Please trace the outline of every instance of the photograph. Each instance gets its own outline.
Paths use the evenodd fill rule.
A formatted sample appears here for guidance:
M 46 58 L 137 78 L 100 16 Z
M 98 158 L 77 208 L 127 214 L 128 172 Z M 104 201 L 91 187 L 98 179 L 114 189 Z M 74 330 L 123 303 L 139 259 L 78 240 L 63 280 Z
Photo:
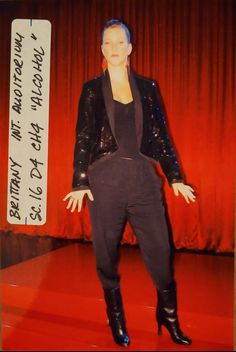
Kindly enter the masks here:
M 0 315 L 1 319 L 0 346 L 2 351 L 177 351 L 235 351 L 236 337 L 234 328 L 235 302 L 235 239 L 236 173 L 235 64 L 236 2 L 232 0 L 0 0 L 0 42 L 2 48 L 0 78 L 0 152 L 1 176 L 0 199 Z

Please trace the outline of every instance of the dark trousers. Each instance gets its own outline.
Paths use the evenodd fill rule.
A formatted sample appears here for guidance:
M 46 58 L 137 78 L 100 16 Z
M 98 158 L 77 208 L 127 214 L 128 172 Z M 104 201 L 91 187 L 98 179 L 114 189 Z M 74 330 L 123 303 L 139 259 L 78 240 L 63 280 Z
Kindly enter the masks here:
M 94 197 L 94 201 L 88 200 L 88 203 L 92 226 L 92 237 L 96 260 L 96 267 L 99 278 L 104 288 L 114 288 L 119 286 L 120 278 L 118 270 L 119 254 L 119 245 L 126 222 L 129 222 L 136 236 L 147 269 L 153 281 L 157 288 L 163 289 L 169 285 L 173 280 L 173 275 L 171 261 L 171 250 L 163 202 L 161 186 L 162 186 L 162 179 L 156 173 L 152 165 L 149 161 L 142 157 L 135 159 L 125 159 L 115 156 L 114 158 L 108 159 L 96 165 L 89 172 L 89 178 L 91 190 Z

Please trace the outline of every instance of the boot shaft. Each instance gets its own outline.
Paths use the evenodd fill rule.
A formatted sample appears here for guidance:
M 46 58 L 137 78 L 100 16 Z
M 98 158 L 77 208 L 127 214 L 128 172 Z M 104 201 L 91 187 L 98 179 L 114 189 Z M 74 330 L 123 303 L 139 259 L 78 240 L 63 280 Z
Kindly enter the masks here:
M 177 302 L 176 285 L 174 281 L 168 288 L 161 290 L 157 289 L 158 301 L 156 312 L 156 318 L 158 325 L 158 334 L 161 335 L 161 328 L 163 324 L 170 333 L 173 341 L 179 344 L 187 345 L 191 344 L 191 339 L 184 335 L 180 328 L 177 311 Z
M 109 324 L 111 328 L 113 337 L 115 342 L 119 345 L 124 346 L 128 346 L 130 343 L 130 339 L 127 333 L 125 322 L 125 318 L 121 293 L 119 287 L 118 287 L 114 289 L 104 288 L 104 296 L 107 308 L 107 315 L 109 320 Z
M 177 313 L 177 300 L 176 283 L 174 282 L 165 289 L 162 290 L 158 289 L 157 288 L 158 305 L 159 309 L 169 310 L 174 311 Z
M 108 288 L 104 288 L 104 296 L 107 307 L 109 311 L 115 311 L 113 312 L 123 311 L 123 304 L 120 288 L 118 287 L 113 289 Z

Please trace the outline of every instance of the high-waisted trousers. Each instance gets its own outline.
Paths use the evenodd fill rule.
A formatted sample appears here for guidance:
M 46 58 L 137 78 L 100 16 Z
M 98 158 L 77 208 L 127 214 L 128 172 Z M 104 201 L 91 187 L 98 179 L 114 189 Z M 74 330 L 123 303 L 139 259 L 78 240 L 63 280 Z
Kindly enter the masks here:
M 163 199 L 162 189 L 162 179 L 156 172 L 150 161 L 142 157 L 135 159 L 122 158 L 116 155 L 116 156 L 101 162 L 89 169 L 89 176 L 90 188 L 94 198 L 93 202 L 88 199 L 88 204 L 92 227 L 92 239 L 96 262 L 96 270 L 101 283 L 104 288 L 114 288 L 119 287 L 120 281 L 120 277 L 118 269 L 119 257 L 119 245 L 122 237 L 126 222 L 129 222 L 137 239 L 138 244 L 146 266 L 155 286 L 160 289 L 167 287 L 173 280 L 173 274 L 171 262 L 171 249 Z

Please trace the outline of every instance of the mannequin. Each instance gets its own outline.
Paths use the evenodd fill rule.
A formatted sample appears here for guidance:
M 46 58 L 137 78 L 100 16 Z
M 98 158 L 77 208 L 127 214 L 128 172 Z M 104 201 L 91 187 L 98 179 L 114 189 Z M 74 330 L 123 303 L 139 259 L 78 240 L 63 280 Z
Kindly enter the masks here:
M 129 221 L 135 233 L 148 271 L 156 288 L 158 302 L 156 310 L 156 318 L 160 335 L 163 325 L 168 330 L 173 341 L 178 344 L 187 345 L 191 344 L 191 340 L 181 332 L 177 312 L 177 303 L 176 284 L 170 262 L 170 246 L 161 189 L 162 180 L 153 167 L 152 162 L 159 162 L 175 195 L 181 194 L 188 203 L 195 201 L 194 189 L 184 183 L 177 158 L 166 127 L 164 112 L 161 105 L 158 88 L 153 80 L 135 74 L 130 67 L 129 62 L 132 46 L 128 27 L 121 20 L 113 19 L 106 23 L 102 33 L 102 43 L 101 48 L 106 66 L 102 75 L 85 83 L 80 98 L 78 119 L 76 129 L 76 139 L 74 155 L 74 169 L 72 185 L 72 191 L 65 196 L 64 201 L 68 199 L 67 209 L 81 211 L 83 197 L 87 197 L 92 224 L 92 237 L 96 260 L 96 269 L 103 288 L 108 318 L 114 340 L 119 345 L 124 347 L 130 345 L 130 338 L 126 328 L 126 322 L 120 286 L 120 277 L 118 271 L 118 249 L 126 221 Z

